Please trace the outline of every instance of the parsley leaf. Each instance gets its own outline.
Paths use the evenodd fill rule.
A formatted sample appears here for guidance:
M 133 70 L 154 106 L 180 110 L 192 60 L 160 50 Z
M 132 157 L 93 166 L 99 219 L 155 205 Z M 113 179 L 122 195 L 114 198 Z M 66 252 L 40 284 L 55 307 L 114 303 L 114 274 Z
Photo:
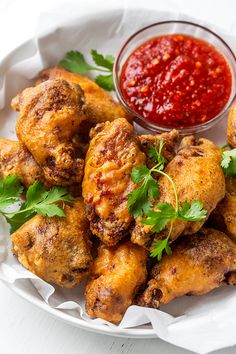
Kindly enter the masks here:
M 223 158 L 221 162 L 221 166 L 226 177 L 236 177 L 236 147 L 235 149 L 223 151 Z
M 4 208 L 0 209 L 1 214 L 6 218 L 11 227 L 11 232 L 13 232 L 19 228 L 23 224 L 37 214 L 50 217 L 55 216 L 64 217 L 65 215 L 62 205 L 54 204 L 60 201 L 63 202 L 71 202 L 74 200 L 71 196 L 67 194 L 66 188 L 62 187 L 55 187 L 48 191 L 45 188 L 43 184 L 37 181 L 32 185 L 29 188 L 26 194 L 26 201 L 22 203 L 20 207 L 17 211 L 11 212 L 4 212 L 3 209 L 13 203 L 21 203 L 19 196 L 23 189 L 17 176 L 12 176 L 7 178 L 4 180 L 0 180 L 0 205 L 4 206 Z
M 38 203 L 34 205 L 34 210 L 39 214 L 42 216 L 50 216 L 48 217 L 57 216 L 61 217 L 65 216 L 63 209 L 56 204 L 52 204 L 59 201 L 64 201 L 71 202 L 74 200 L 73 199 L 70 195 L 66 195 L 66 188 L 62 187 L 54 187 L 49 191 L 44 199 Z
M 132 181 L 136 184 L 138 184 L 143 181 L 144 178 L 149 175 L 150 170 L 144 165 L 141 165 L 141 166 L 134 168 L 133 169 L 131 172 L 131 177 Z
M 151 257 L 157 257 L 158 261 L 160 261 L 162 257 L 164 251 L 166 251 L 167 254 L 170 255 L 172 254 L 172 251 L 169 245 L 169 236 L 162 240 L 159 240 L 153 243 L 150 253 Z
M 34 205 L 35 205 L 44 199 L 45 199 L 48 193 L 45 189 L 42 183 L 41 183 L 37 181 L 32 185 L 31 185 L 27 191 L 26 196 L 26 201 L 22 206 L 23 209 L 29 209 L 34 207 Z
M 152 232 L 159 232 L 163 230 L 168 222 L 172 219 L 176 217 L 176 211 L 173 207 L 172 204 L 166 203 L 160 203 L 155 207 L 159 210 L 157 211 L 150 211 L 147 215 L 147 219 L 142 220 L 142 223 L 146 225 L 153 225 L 152 230 Z
M 150 171 L 147 167 L 143 165 L 132 170 L 131 177 L 132 181 L 136 184 L 143 183 L 140 187 L 133 191 L 128 195 L 128 205 L 129 213 L 136 218 L 144 213 L 145 214 L 149 212 L 152 205 L 152 201 L 148 201 L 148 197 L 150 198 L 157 199 L 159 195 L 159 190 L 158 185 L 155 179 L 151 176 Z
M 226 156 L 222 159 L 221 163 L 221 167 L 224 169 L 227 169 L 229 167 L 231 160 L 230 156 Z
M 93 66 L 87 63 L 82 53 L 78 51 L 70 51 L 66 53 L 63 59 L 59 62 L 59 66 L 61 66 L 70 71 L 80 74 L 85 74 L 92 70 L 106 73 L 108 75 L 98 75 L 95 79 L 95 81 L 99 86 L 108 91 L 114 90 L 114 85 L 112 71 L 113 73 L 113 67 L 115 58 L 111 55 L 104 56 L 96 51 L 98 50 L 91 49 L 91 55 L 94 62 L 97 66 Z
M 113 76 L 112 74 L 110 75 L 99 75 L 95 78 L 95 82 L 101 87 L 107 91 L 112 91 L 116 88 L 114 88 Z
M 48 217 L 57 216 L 61 216 L 59 217 L 65 216 L 63 209 L 57 205 L 52 203 L 60 201 L 73 201 L 72 197 L 66 194 L 66 188 L 62 187 L 53 187 L 50 191 L 46 191 L 42 183 L 36 181 L 33 185 L 29 187 L 26 196 L 26 202 L 22 205 L 23 210 L 27 211 L 32 210 L 32 212 L 36 212 L 42 216 L 50 216 Z
M 159 232 L 163 230 L 168 222 L 174 219 L 180 220 L 193 221 L 198 221 L 202 220 L 206 217 L 207 211 L 203 209 L 203 204 L 199 201 L 192 201 L 191 203 L 187 202 L 182 203 L 177 212 L 172 205 L 168 203 L 163 203 L 156 205 L 157 211 L 151 211 L 146 214 L 149 218 L 142 220 L 142 223 L 148 225 L 153 225 L 152 232 Z
M 23 186 L 21 185 L 20 180 L 17 176 L 7 176 L 4 180 L 0 178 L 0 210 L 2 211 L 12 204 L 19 202 L 19 197 L 23 190 Z
M 59 62 L 59 66 L 61 66 L 70 71 L 80 74 L 85 74 L 89 71 L 96 69 L 85 61 L 84 55 L 77 51 L 70 51 L 66 53 L 64 58 Z
M 111 55 L 105 56 L 105 57 L 101 54 L 99 53 L 95 50 L 91 50 L 91 53 L 93 60 L 98 66 L 106 68 L 110 70 L 111 72 L 113 69 L 113 67 L 115 58 Z
M 203 205 L 200 201 L 194 200 L 195 201 L 191 201 L 191 203 L 187 202 L 187 201 L 181 204 L 181 206 L 179 206 L 177 218 L 179 220 L 198 221 L 203 220 L 206 216 L 207 212 L 208 211 L 203 209 Z
M 152 181 L 153 179 L 150 175 L 145 177 L 143 183 L 140 187 L 133 191 L 128 195 L 128 209 L 130 214 L 134 216 L 134 218 L 136 218 L 144 213 L 145 215 L 150 210 L 152 206 L 152 202 L 147 200 L 148 195 L 155 195 L 157 186 L 155 181 L 154 180 L 155 185 L 155 187 Z

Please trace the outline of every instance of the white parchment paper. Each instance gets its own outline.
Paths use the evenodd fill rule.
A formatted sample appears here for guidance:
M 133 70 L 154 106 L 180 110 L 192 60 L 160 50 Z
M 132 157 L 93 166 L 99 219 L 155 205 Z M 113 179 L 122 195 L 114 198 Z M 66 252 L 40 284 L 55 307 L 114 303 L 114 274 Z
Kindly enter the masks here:
M 0 137 L 15 139 L 15 123 L 18 115 L 10 110 L 10 101 L 19 91 L 32 84 L 35 77 L 39 71 L 45 67 L 57 64 L 67 50 L 78 49 L 90 60 L 89 51 L 94 48 L 105 54 L 117 54 L 122 44 L 132 33 L 146 25 L 162 20 L 175 19 L 181 19 L 194 20 L 181 14 L 160 12 L 153 7 L 153 1 L 145 1 L 145 10 L 141 1 L 124 1 L 123 8 L 119 8 L 112 0 L 108 10 L 108 2 L 100 3 L 100 10 L 95 10 L 83 1 L 77 6 L 73 5 L 64 7 L 42 15 L 39 20 L 35 37 L 18 47 L 1 62 L 0 69 Z M 161 310 L 147 309 L 136 306 L 130 306 L 118 328 L 124 328 L 138 327 L 147 323 L 151 324 L 157 336 L 171 343 L 198 353 L 208 353 L 214 350 L 236 344 L 236 289 L 232 287 L 222 287 L 205 296 L 197 297 L 185 297 L 177 299 L 170 304 L 162 307 Z M 50 306 L 65 311 L 73 310 L 73 316 L 80 318 L 91 323 L 109 326 L 116 332 L 117 326 L 100 319 L 91 320 L 84 311 L 83 285 L 71 290 L 55 288 L 22 267 L 12 255 L 10 250 L 8 226 L 4 220 L 0 218 L 0 279 L 11 284 L 28 279 L 32 282 L 44 301 Z M 225 140 L 225 121 L 221 121 L 218 125 L 203 135 L 209 137 L 221 145 Z M 231 34 L 224 33 L 224 30 L 209 26 L 221 34 L 232 47 L 236 49 L 236 28 L 231 26 Z M 196 23 L 201 22 L 195 19 Z M 173 5 L 177 2 L 173 1 Z

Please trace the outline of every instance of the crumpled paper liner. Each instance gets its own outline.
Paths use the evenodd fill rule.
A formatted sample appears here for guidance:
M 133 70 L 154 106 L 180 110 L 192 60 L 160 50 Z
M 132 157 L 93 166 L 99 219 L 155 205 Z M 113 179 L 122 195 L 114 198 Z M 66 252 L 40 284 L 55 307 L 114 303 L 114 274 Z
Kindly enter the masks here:
M 99 10 L 88 6 L 83 2 L 78 6 L 66 6 L 41 16 L 38 23 L 36 36 L 17 48 L 2 61 L 0 69 L 0 136 L 6 138 L 15 139 L 15 123 L 18 115 L 10 110 L 10 101 L 15 94 L 33 83 L 33 79 L 42 68 L 57 64 L 67 50 L 77 49 L 83 52 L 90 61 L 88 53 L 92 49 L 96 49 L 106 54 L 116 54 L 124 41 L 134 32 L 148 24 L 169 19 L 180 19 L 195 20 L 182 15 L 166 13 L 158 11 L 152 1 L 145 1 L 145 9 L 138 9 L 133 7 L 142 7 L 139 2 L 124 1 L 124 8 L 120 9 L 112 0 L 108 9 L 107 1 L 103 8 L 102 1 Z M 67 311 L 74 316 L 96 325 L 112 327 L 115 333 L 119 329 L 135 327 L 150 323 L 157 336 L 168 342 L 201 354 L 236 344 L 235 330 L 236 326 L 236 292 L 234 287 L 222 287 L 204 296 L 179 298 L 157 310 L 135 306 L 129 307 L 121 323 L 117 326 L 101 319 L 90 319 L 86 314 L 84 308 L 83 284 L 72 290 L 57 288 L 47 283 L 22 267 L 10 251 L 8 227 L 4 219 L 0 218 L 0 279 L 10 284 L 27 279 L 31 281 L 48 306 Z M 219 144 L 223 144 L 225 140 L 225 121 L 221 122 L 203 135 L 212 139 Z M 231 46 L 236 47 L 236 36 L 223 34 L 221 30 L 221 33 Z

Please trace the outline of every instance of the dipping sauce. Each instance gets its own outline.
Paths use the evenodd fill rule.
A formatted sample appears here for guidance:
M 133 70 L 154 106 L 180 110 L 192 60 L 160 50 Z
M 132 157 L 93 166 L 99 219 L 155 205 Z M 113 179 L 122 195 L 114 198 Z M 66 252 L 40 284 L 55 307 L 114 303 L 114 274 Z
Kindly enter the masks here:
M 177 34 L 172 34 L 153 38 L 142 44 L 129 56 L 122 69 L 120 83 L 122 93 L 130 108 L 140 115 L 146 120 L 155 124 L 172 128 L 190 127 L 196 125 L 206 122 L 218 115 L 227 103 L 231 93 L 232 81 L 232 76 L 229 65 L 224 57 L 215 47 L 208 43 L 193 37 L 187 35 Z

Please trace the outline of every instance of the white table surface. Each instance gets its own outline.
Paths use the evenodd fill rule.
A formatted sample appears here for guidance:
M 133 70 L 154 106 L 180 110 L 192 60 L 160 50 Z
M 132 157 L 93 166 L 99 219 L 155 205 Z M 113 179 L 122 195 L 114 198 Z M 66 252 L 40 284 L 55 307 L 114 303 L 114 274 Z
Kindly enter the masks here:
M 0 282 L 0 354 L 114 354 L 149 354 L 153 353 L 170 354 L 186 354 L 191 352 L 173 346 L 158 339 L 139 340 L 118 338 L 88 332 L 72 327 L 57 320 L 50 315 L 28 303 L 13 293 Z M 65 0 L 25 0 L 19 1 L 15 0 L 0 0 L 0 59 L 16 46 L 25 40 L 33 36 L 37 19 L 41 12 L 62 4 L 66 2 Z M 154 0 L 155 5 L 158 9 L 179 11 L 210 21 L 228 29 L 235 28 L 236 24 L 236 0 Z M 236 353 L 236 346 L 215 352 L 221 354 L 231 354 Z M 97 7 L 102 0 L 96 0 Z M 109 3 L 114 0 L 105 0 Z M 70 0 L 70 4 L 76 1 Z M 87 0 L 88 4 L 93 0 Z

